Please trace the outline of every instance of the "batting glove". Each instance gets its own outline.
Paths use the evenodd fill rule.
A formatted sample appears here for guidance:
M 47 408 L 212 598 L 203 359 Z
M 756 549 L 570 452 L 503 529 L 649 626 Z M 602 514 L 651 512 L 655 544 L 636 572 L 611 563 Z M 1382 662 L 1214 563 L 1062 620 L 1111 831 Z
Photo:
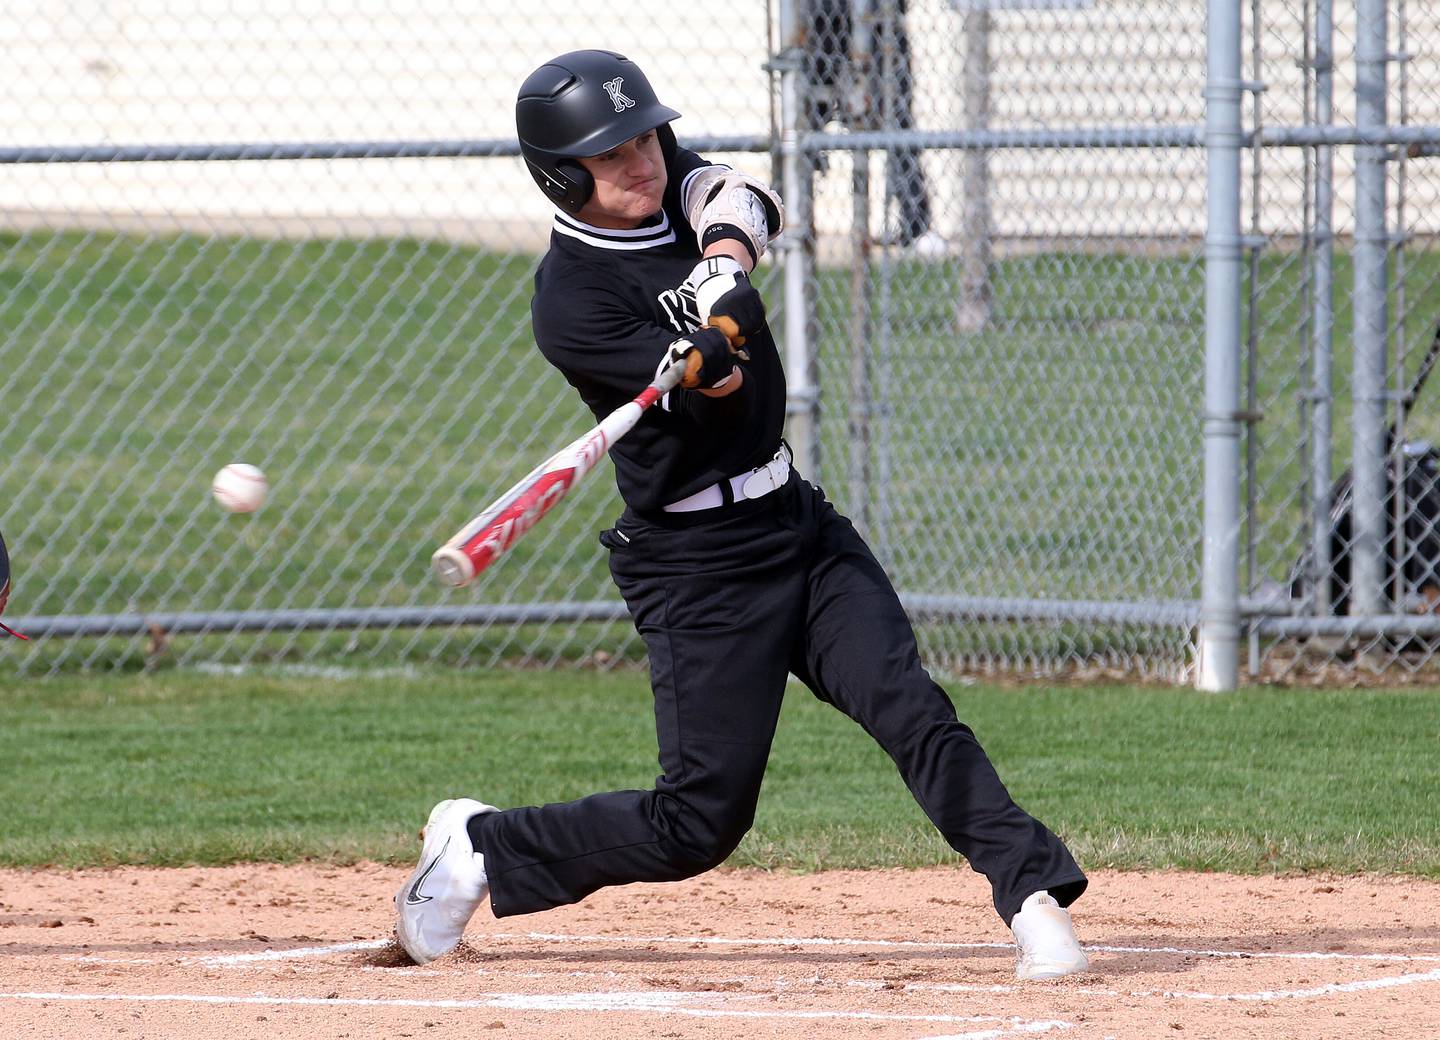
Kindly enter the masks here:
M 669 347 L 670 359 L 685 357 L 685 372 L 680 385 L 686 389 L 717 386 L 730 377 L 736 359 L 749 360 L 747 352 L 734 348 L 724 332 L 717 328 L 701 328 L 687 337 L 675 340 Z
M 764 302 L 738 262 L 728 255 L 703 259 L 690 273 L 682 284 L 682 290 L 687 289 L 694 294 L 697 311 L 703 325 L 720 328 L 736 348 L 744 346 L 748 337 L 760 332 L 766 321 Z

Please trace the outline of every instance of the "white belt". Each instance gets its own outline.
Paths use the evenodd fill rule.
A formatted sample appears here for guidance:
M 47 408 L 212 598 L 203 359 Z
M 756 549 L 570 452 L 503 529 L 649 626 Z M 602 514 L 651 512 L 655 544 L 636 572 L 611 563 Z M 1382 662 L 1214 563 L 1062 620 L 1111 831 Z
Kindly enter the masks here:
M 663 510 L 667 512 L 689 512 L 716 508 L 731 502 L 760 498 L 784 486 L 788 481 L 790 470 L 790 451 L 783 445 L 774 457 L 764 465 L 729 478 L 727 482 L 731 493 L 727 500 L 722 483 L 716 483 L 682 499 L 664 506 Z

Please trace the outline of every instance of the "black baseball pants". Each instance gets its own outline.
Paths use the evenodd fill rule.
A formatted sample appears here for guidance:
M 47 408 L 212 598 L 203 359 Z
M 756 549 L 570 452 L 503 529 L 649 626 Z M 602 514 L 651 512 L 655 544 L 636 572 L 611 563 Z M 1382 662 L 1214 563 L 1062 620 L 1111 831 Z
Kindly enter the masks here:
M 888 752 L 920 806 L 951 846 L 991 881 L 994 905 L 1007 926 L 1025 896 L 1045 888 L 1064 906 L 1083 893 L 1087 880 L 1059 838 L 1014 803 L 970 729 L 957 720 L 951 700 L 923 669 L 910 623 L 882 569 L 853 527 L 808 483 L 793 476 L 788 485 L 766 497 L 699 513 L 639 517 L 628 511 L 600 540 L 611 550 L 611 572 L 648 647 L 662 773 L 653 790 L 603 793 L 566 803 L 506 810 L 472 819 L 470 833 L 485 857 L 494 913 L 503 917 L 573 903 L 605 885 L 685 879 L 722 863 L 751 826 L 789 672 L 860 725 Z

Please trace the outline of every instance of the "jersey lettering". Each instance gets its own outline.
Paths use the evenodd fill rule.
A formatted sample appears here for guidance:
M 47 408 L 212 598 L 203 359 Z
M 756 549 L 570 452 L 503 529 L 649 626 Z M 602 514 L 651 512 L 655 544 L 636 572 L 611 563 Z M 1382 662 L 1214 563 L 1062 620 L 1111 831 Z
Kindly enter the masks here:
M 685 284 L 677 288 L 664 290 L 657 295 L 657 300 L 671 329 L 680 334 L 685 334 L 696 330 L 701 326 L 694 290 Z

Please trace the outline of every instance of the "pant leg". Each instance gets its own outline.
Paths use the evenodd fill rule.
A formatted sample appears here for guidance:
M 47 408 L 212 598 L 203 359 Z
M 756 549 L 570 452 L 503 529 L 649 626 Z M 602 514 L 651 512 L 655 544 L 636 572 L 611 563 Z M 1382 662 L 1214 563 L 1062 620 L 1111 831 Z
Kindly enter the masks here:
M 807 90 L 803 91 L 808 126 L 819 129 L 832 118 L 845 118 L 846 101 L 841 91 L 848 78 L 851 43 L 851 0 L 807 0 L 805 14 L 806 33 L 803 58 Z
M 477 817 L 470 828 L 478 850 L 484 853 L 496 916 L 534 912 L 575 902 L 605 885 L 682 880 L 722 863 L 750 828 L 785 687 L 789 645 L 793 642 L 803 588 L 798 536 L 751 512 L 714 524 L 677 530 L 621 522 L 625 538 L 602 538 L 611 548 L 611 568 L 649 651 L 661 769 L 654 790 L 609 792 L 566 803 L 513 809 Z
M 886 162 L 887 192 L 897 201 L 899 245 L 907 245 L 930 230 L 932 220 L 929 193 L 922 161 L 922 150 L 913 146 L 900 146 L 890 150 Z M 893 107 L 888 124 L 899 130 L 910 131 L 915 129 L 913 110 L 914 84 L 910 39 L 906 27 L 905 3 L 899 3 L 893 26 L 893 61 L 883 72 L 894 85 Z
M 920 151 L 912 147 L 896 147 L 887 158 L 887 190 L 897 199 L 898 217 L 898 245 L 908 245 L 929 231 L 932 222 L 928 192 Z
M 991 881 L 994 905 L 1007 926 L 1026 895 L 1046 888 L 1065 906 L 1082 893 L 1087 881 L 1061 840 L 1015 804 L 972 731 L 958 720 L 951 700 L 922 666 L 913 630 L 885 573 L 849 521 L 813 490 L 809 501 L 816 548 L 808 576 L 806 621 L 792 669 L 818 695 L 858 722 L 888 752 L 918 803 L 950 845 Z

